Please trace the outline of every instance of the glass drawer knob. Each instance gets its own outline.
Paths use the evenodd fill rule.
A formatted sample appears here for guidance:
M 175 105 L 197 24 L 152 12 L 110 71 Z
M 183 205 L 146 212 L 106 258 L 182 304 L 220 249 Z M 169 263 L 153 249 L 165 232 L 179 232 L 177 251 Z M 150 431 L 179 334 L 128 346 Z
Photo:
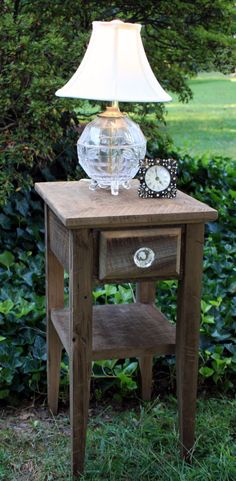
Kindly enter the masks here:
M 137 267 L 142 268 L 146 268 L 150 267 L 153 263 L 155 258 L 155 254 L 153 250 L 147 247 L 142 247 L 136 251 L 133 257 L 135 263 Z

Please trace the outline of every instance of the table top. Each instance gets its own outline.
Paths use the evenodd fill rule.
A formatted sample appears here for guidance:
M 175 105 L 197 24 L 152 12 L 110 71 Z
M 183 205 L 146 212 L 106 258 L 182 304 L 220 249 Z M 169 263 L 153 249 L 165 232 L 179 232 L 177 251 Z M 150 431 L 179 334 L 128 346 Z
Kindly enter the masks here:
M 92 192 L 89 188 L 90 180 L 83 179 L 78 181 L 35 183 L 35 189 L 49 207 L 67 228 L 74 228 L 91 227 L 95 228 L 108 227 L 123 227 L 173 224 L 206 222 L 212 220 L 216 220 L 218 215 L 216 210 L 186 194 L 178 190 L 176 198 L 170 199 L 157 199 L 153 198 L 143 199 L 138 196 L 138 192 L 139 180 L 131 180 L 131 187 L 129 190 L 121 189 L 118 196 L 111 195 L 110 190 L 98 189 Z

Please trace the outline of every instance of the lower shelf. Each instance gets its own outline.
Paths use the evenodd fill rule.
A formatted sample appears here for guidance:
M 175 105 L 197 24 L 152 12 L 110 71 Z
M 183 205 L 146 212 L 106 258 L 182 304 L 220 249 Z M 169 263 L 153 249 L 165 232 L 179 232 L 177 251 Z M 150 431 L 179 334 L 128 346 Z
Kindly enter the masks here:
M 94 306 L 93 311 L 93 360 L 97 360 L 117 358 L 136 357 L 159 354 L 160 355 L 175 354 L 175 328 L 158 309 L 153 306 L 148 304 L 135 303 L 132 304 Z M 51 319 L 64 346 L 68 353 L 70 344 L 69 333 L 69 309 L 55 309 L 51 311 Z

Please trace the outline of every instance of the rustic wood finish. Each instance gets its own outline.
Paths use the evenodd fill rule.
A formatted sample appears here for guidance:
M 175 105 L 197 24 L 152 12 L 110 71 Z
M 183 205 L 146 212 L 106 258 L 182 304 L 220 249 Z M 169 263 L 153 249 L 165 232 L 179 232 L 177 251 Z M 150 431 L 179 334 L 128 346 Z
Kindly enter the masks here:
M 158 354 L 162 355 L 175 353 L 175 326 L 171 325 L 162 313 L 152 305 L 137 303 L 134 304 L 118 305 L 93 306 L 93 313 L 92 359 L 97 360 L 136 357 Z M 53 323 L 64 346 L 67 351 L 69 350 L 69 309 L 54 309 L 51 313 Z
M 69 271 L 69 252 L 68 248 L 69 242 L 69 232 L 61 222 L 55 215 L 51 210 L 49 210 L 48 217 L 48 231 L 50 246 L 53 252 L 64 267 L 67 272 Z
M 191 460 L 191 451 L 194 441 L 195 414 L 196 402 L 198 364 L 199 333 L 200 313 L 201 285 L 203 248 L 204 242 L 204 224 L 198 224 L 196 225 L 187 225 L 186 230 L 185 259 L 184 269 L 185 273 L 184 279 L 179 282 L 177 308 L 176 359 L 177 367 L 177 389 L 179 408 L 179 426 L 180 432 L 181 452 L 184 458 Z
M 136 285 L 136 302 L 140 302 L 146 304 L 155 304 L 156 290 L 156 282 L 145 281 L 143 282 L 137 282 Z
M 63 268 L 51 250 L 49 245 L 48 226 L 48 209 L 45 204 L 45 233 L 46 255 L 46 288 L 47 310 L 47 370 L 48 374 L 47 378 L 48 386 L 48 405 L 53 414 L 57 414 L 58 404 L 60 369 L 62 345 L 54 326 L 51 321 L 51 310 L 54 308 L 64 308 L 64 272 Z
M 152 377 L 153 355 L 146 355 L 139 358 L 139 364 L 141 377 L 142 395 L 142 400 L 150 400 L 152 392 Z M 140 303 L 155 305 L 156 289 L 156 282 L 151 282 L 145 281 L 147 282 L 138 282 L 136 285 L 136 302 L 142 302 Z
M 61 351 L 63 345 L 68 352 L 70 368 L 70 403 L 72 450 L 72 471 L 77 478 L 83 473 L 88 413 L 91 366 L 92 359 L 119 358 L 135 356 L 139 358 L 143 399 L 151 399 L 152 361 L 154 354 L 177 354 L 177 385 L 180 435 L 182 455 L 188 460 L 193 446 L 197 379 L 198 344 L 200 309 L 200 295 L 204 222 L 217 218 L 217 211 L 180 192 L 175 199 L 140 199 L 137 194 L 138 183 L 133 180 L 131 189 L 122 191 L 117 198 L 105 190 L 90 191 L 86 179 L 78 182 L 57 182 L 36 184 L 36 189 L 45 201 L 47 304 L 48 384 L 48 404 L 53 413 L 57 413 Z M 99 280 L 99 265 L 102 282 L 118 278 L 122 280 L 137 279 L 136 304 L 92 306 L 92 283 Z M 175 328 L 155 307 L 155 279 L 179 277 L 176 337 Z M 162 253 L 160 265 L 147 271 L 147 278 L 135 271 L 130 261 L 135 249 L 148 243 Z M 64 310 L 64 269 L 69 271 L 69 308 Z
M 70 413 L 72 437 L 72 460 L 73 474 L 78 476 L 83 473 L 84 465 L 85 448 L 89 401 L 89 392 L 91 371 L 92 353 L 92 238 L 91 231 L 87 230 L 69 231 L 69 291 L 70 295 L 69 306 L 69 347 L 70 369 Z
M 118 279 L 140 279 L 162 277 L 166 278 L 173 277 L 179 277 L 180 271 L 181 228 L 146 229 L 117 231 L 102 231 L 100 235 L 99 266 L 99 279 L 107 281 L 112 281 Z M 140 247 L 146 247 L 151 249 L 155 254 L 155 258 L 153 264 L 147 268 L 141 268 L 136 265 L 134 261 L 134 254 Z
M 35 184 L 35 189 L 66 227 L 71 228 L 91 227 L 91 228 L 116 226 L 119 228 L 127 226 L 156 226 L 166 224 L 171 224 L 203 222 L 217 219 L 217 211 L 181 192 L 177 190 L 177 196 L 173 199 L 149 199 L 145 200 L 138 197 L 138 188 L 139 182 L 136 180 L 131 181 L 131 190 L 122 190 L 118 196 L 112 196 L 109 191 L 102 189 L 94 191 L 89 190 L 89 181 L 84 179 L 79 181 L 65 182 L 55 182 L 39 183 Z

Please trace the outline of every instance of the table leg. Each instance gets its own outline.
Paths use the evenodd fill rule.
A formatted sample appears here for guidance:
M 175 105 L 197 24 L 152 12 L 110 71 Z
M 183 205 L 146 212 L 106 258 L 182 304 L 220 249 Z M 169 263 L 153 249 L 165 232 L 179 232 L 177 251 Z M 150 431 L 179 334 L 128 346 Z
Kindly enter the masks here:
M 48 404 L 49 408 L 53 414 L 56 414 L 58 409 L 59 384 L 60 380 L 60 370 L 62 347 L 61 342 L 50 318 L 50 310 L 53 308 L 64 308 L 64 269 L 50 249 L 48 230 L 48 208 L 45 206 L 45 221 L 46 267 L 46 287 L 47 309 L 47 380 Z
M 142 400 L 151 400 L 152 384 L 152 379 L 153 355 L 146 355 L 139 358 L 139 363 L 141 378 L 141 384 Z M 156 286 L 156 282 L 145 281 L 147 282 L 138 282 L 136 285 L 136 301 L 143 303 L 151 304 L 155 303 Z
M 89 397 L 92 356 L 92 254 L 93 250 L 92 245 L 92 235 L 90 231 L 86 230 L 80 230 L 78 231 L 70 231 L 69 236 L 69 280 L 70 302 L 70 406 L 70 410 L 72 437 L 72 468 L 74 477 L 83 474 L 85 453 L 87 422 L 88 418 Z
M 177 306 L 176 347 L 177 389 L 181 453 L 184 458 L 191 461 L 191 453 L 194 443 L 195 417 L 197 387 L 198 365 L 199 334 L 200 312 L 201 289 L 202 267 L 204 236 L 204 224 L 191 224 L 186 226 L 185 253 L 183 274 L 183 279 L 179 282 Z

